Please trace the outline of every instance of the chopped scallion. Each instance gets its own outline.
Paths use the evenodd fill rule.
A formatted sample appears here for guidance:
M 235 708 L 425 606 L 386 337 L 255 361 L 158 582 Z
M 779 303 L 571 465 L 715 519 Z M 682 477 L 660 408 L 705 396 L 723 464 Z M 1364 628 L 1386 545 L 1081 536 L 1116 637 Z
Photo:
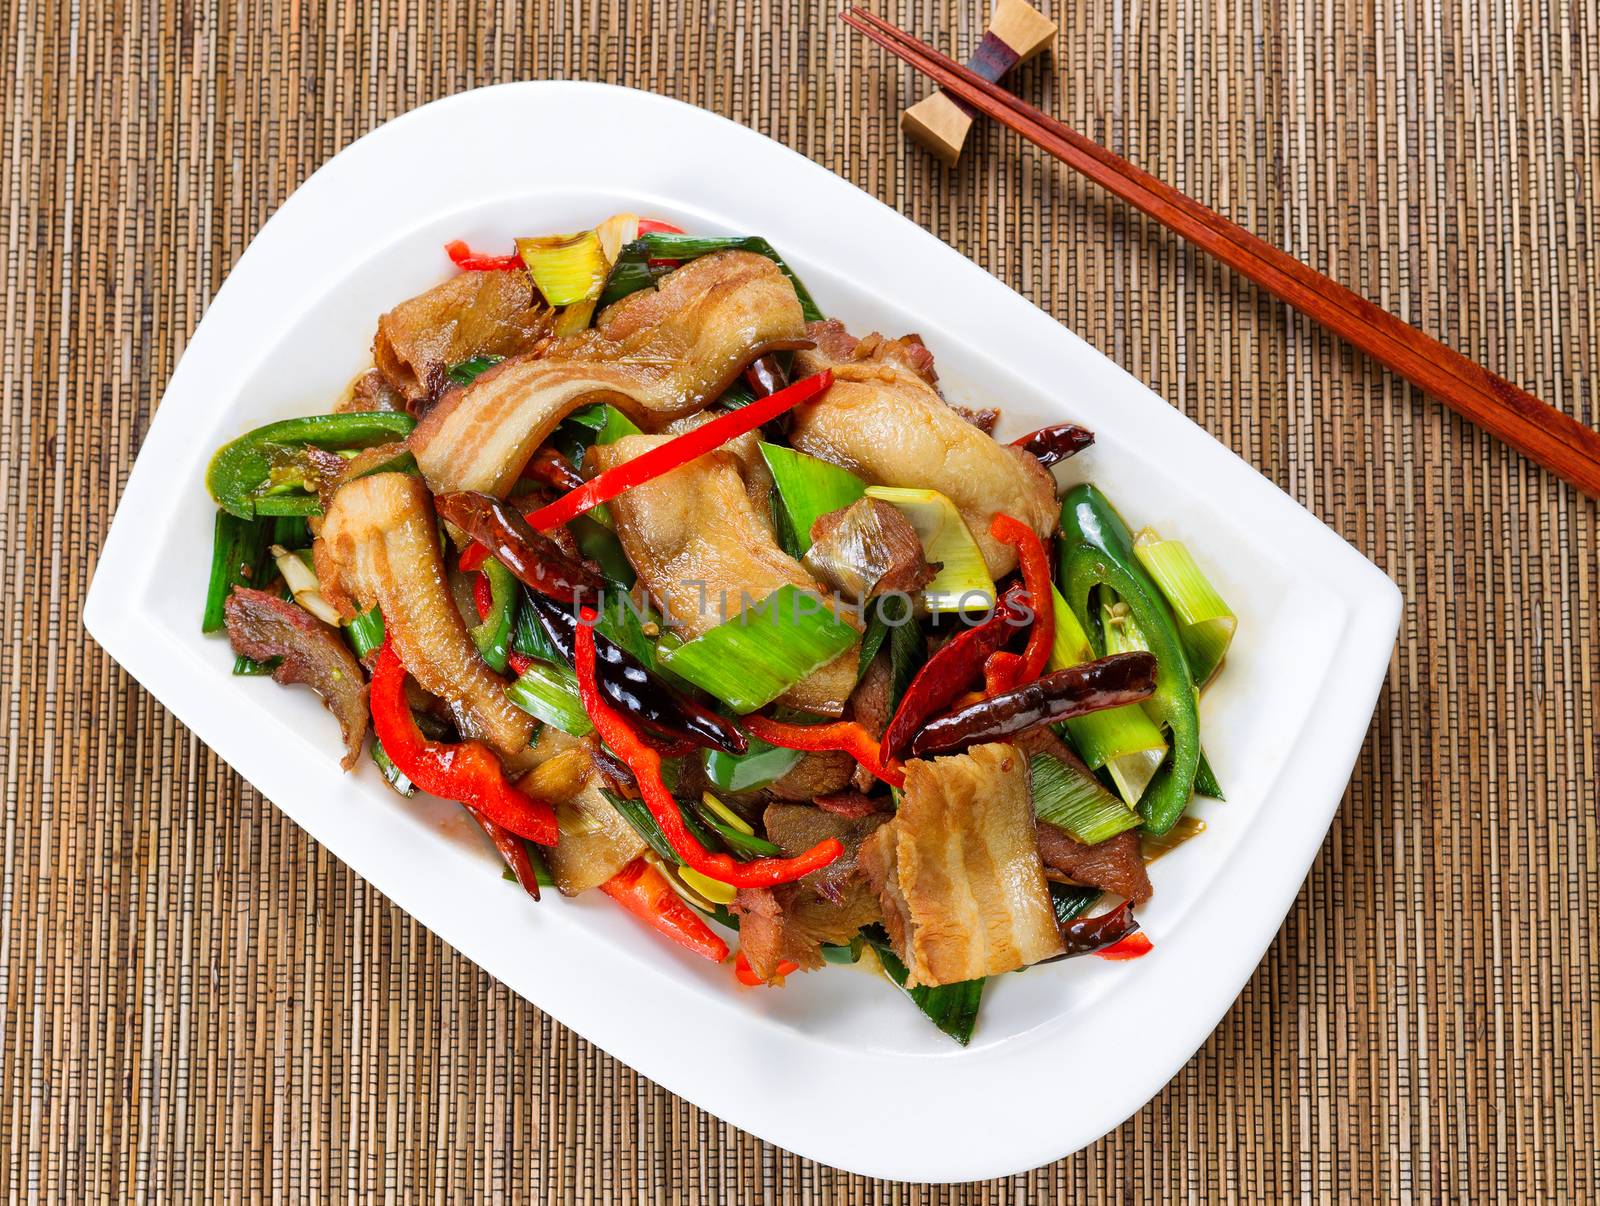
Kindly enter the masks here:
M 511 702 L 541 721 L 575 737 L 585 736 L 592 731 L 592 725 L 583 707 L 579 696 L 576 676 L 570 669 L 545 662 L 535 662 L 505 691 Z
M 1134 553 L 1172 607 L 1185 653 L 1197 688 L 1202 688 L 1212 679 L 1222 663 L 1237 628 L 1237 619 L 1181 542 L 1161 539 L 1151 528 L 1140 531 L 1134 542 Z
M 818 518 L 855 502 L 865 494 L 866 484 L 855 475 L 837 466 L 787 447 L 763 442 L 759 444 L 761 454 L 774 479 L 779 500 L 785 512 L 793 542 L 792 555 L 800 558 L 811 546 L 811 527 Z
M 906 516 L 920 539 L 926 560 L 942 565 L 936 576 L 922 591 L 923 602 L 930 612 L 950 612 L 987 608 L 994 604 L 994 585 L 981 551 L 957 509 L 948 497 L 934 490 L 870 486 L 865 489 L 865 496 L 893 504 Z
M 1141 824 L 1143 820 L 1130 805 L 1112 795 L 1099 781 L 1079 768 L 1050 755 L 1040 754 L 1030 758 L 1033 797 L 1036 815 L 1063 830 L 1074 839 L 1087 845 L 1095 845 Z
M 594 230 L 572 234 L 537 238 L 520 238 L 516 241 L 518 252 L 545 300 L 553 306 L 568 306 L 597 296 L 605 283 L 610 267 L 599 237 Z

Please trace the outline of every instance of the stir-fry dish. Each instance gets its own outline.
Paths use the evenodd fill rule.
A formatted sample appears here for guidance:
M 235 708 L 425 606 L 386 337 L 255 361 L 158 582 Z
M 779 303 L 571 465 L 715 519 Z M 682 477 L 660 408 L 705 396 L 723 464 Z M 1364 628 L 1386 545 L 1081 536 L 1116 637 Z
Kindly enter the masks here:
M 228 633 L 237 673 L 310 686 L 337 720 L 348 771 L 368 748 L 377 773 L 402 796 L 422 791 L 461 803 L 527 895 L 601 893 L 685 952 L 722 963 L 745 985 L 773 987 L 832 962 L 880 968 L 945 1034 L 967 1043 L 988 978 L 1068 956 L 1134 958 L 1152 949 L 1133 914 L 1153 894 L 1146 864 L 1204 826 L 1184 815 L 1195 795 L 1222 795 L 1203 753 L 1197 702 L 1227 653 L 1236 620 L 1182 544 L 1130 526 L 1091 483 L 1060 492 L 1052 467 L 1093 443 L 1089 430 L 1062 423 L 1001 443 L 996 409 L 965 409 L 942 396 L 932 351 L 916 337 L 854 332 L 827 316 L 766 239 L 691 236 L 665 223 L 620 214 L 581 234 L 517 240 L 514 254 L 486 255 L 450 243 L 454 275 L 378 318 L 370 369 L 325 414 L 267 424 L 217 451 L 206 481 L 219 510 L 203 628 Z

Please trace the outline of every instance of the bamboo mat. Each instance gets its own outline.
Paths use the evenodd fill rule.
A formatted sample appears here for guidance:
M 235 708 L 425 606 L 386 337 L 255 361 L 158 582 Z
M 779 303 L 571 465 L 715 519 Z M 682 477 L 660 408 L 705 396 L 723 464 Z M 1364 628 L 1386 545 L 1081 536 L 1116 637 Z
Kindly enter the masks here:
M 0 427 L 5 818 L 0 910 L 0 1183 L 13 1198 L 200 1200 L 271 1198 L 898 1202 L 1169 1198 L 1576 1198 L 1600 1194 L 1599 986 L 1597 508 L 1010 138 L 981 129 L 953 174 L 903 143 L 894 118 L 922 86 L 844 34 L 829 4 L 782 0 L 693 0 L 636 11 L 614 2 L 472 4 L 8 0 L 0 8 L 0 62 L 7 66 L 0 217 L 5 271 Z M 895 206 L 1045 307 L 1216 434 L 1384 567 L 1408 599 L 1387 684 L 1343 809 L 1274 947 L 1209 1042 L 1150 1106 L 1086 1152 L 1022 1178 L 956 1190 L 872 1184 L 771 1148 L 666 1094 L 557 1026 L 431 937 L 280 816 L 85 640 L 79 606 L 119 490 L 175 361 L 231 262 L 296 183 L 351 139 L 416 104 L 478 84 L 540 76 L 612 80 L 673 94 L 771 134 Z M 1027 97 L 1592 424 L 1600 423 L 1600 11 L 1595 0 L 1216 0 L 1056 2 L 1060 47 L 1018 81 Z M 982 32 L 981 0 L 890 0 L 886 14 L 964 54 Z M 975 1130 L 1005 1124 L 998 1100 L 976 1110 Z M 1064 1094 L 1094 1091 L 1051 1069 Z

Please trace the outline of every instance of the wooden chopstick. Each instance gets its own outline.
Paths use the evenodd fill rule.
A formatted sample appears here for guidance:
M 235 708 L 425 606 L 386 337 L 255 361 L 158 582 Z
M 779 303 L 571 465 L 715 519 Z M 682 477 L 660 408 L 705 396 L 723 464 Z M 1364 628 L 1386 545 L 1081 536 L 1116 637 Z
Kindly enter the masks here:
M 840 15 L 846 23 L 926 75 L 955 96 L 1008 127 L 1329 329 L 1589 496 L 1600 498 L 1600 434 L 1263 240 L 873 14 L 856 7 Z

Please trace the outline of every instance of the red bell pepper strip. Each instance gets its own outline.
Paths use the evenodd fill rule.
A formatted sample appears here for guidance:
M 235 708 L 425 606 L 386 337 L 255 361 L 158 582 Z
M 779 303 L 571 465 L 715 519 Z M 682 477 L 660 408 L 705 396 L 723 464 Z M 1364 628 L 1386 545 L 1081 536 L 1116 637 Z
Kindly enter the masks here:
M 1014 586 L 998 600 L 993 614 L 984 622 L 959 633 L 933 654 L 910 683 L 881 739 L 884 760 L 899 758 L 908 749 L 917 732 L 928 719 L 944 711 L 982 670 L 988 658 L 1008 641 L 1024 614 L 1019 597 L 1024 588 Z
M 997 513 L 991 523 L 991 536 L 1017 549 L 1027 602 L 1034 615 L 1026 646 L 1019 664 L 1010 653 L 996 665 L 994 676 L 999 678 L 1001 691 L 1009 690 L 1038 678 L 1046 669 L 1054 640 L 1054 616 L 1049 558 L 1042 542 L 1032 527 L 1004 513 Z M 990 658 L 991 665 L 1001 655 L 997 654 Z M 997 693 L 992 685 L 989 693 Z
M 768 397 L 722 415 L 597 476 L 526 517 L 531 527 L 546 531 L 567 522 L 595 506 L 681 466 L 722 445 L 757 428 L 798 405 L 819 396 L 832 385 L 832 371 L 824 370 Z
M 455 240 L 445 244 L 444 249 L 454 265 L 464 271 L 490 271 L 518 269 L 524 267 L 521 255 L 495 256 L 474 253 L 464 241 Z
M 423 736 L 409 708 L 404 689 L 406 670 L 390 638 L 386 637 L 378 656 L 371 683 L 370 702 L 375 733 L 395 766 L 423 791 L 462 803 L 502 828 L 543 845 L 555 845 L 558 835 L 556 816 L 548 803 L 530 797 L 510 783 L 498 758 L 487 746 L 474 740 L 451 744 L 430 741 Z
M 904 785 L 904 769 L 896 762 L 883 758 L 879 741 L 860 724 L 850 720 L 818 725 L 803 725 L 787 723 L 759 715 L 748 715 L 742 721 L 752 734 L 771 745 L 788 749 L 808 751 L 841 751 L 849 754 L 875 777 L 895 787 Z
M 828 838 L 795 858 L 763 857 L 740 863 L 725 853 L 709 851 L 689 832 L 678 804 L 665 785 L 661 773 L 661 757 L 603 697 L 596 679 L 597 652 L 593 626 L 598 614 L 586 607 L 576 628 L 575 665 L 581 702 L 602 741 L 623 760 L 632 774 L 644 801 L 675 855 L 692 869 L 736 888 L 770 887 L 794 881 L 836 860 L 843 852 L 842 844 L 835 838 Z
M 798 970 L 799 964 L 789 960 L 781 960 L 775 970 L 772 980 L 763 980 L 756 974 L 741 949 L 737 956 L 734 967 L 736 977 L 739 983 L 750 987 L 781 986 L 785 976 Z
M 631 862 L 609 880 L 600 885 L 600 890 L 672 942 L 711 961 L 720 963 L 728 957 L 729 947 L 670 886 L 662 873 L 641 857 Z
M 1149 953 L 1154 948 L 1151 939 L 1142 931 L 1138 931 L 1111 945 L 1094 952 L 1098 956 L 1105 959 L 1118 961 L 1139 958 Z
M 637 230 L 638 236 L 653 233 L 680 234 L 686 233 L 683 229 L 669 222 L 657 219 L 641 218 L 638 222 Z
M 534 530 L 549 531 L 637 486 L 661 476 L 756 428 L 802 403 L 819 396 L 832 385 L 832 371 L 825 370 L 755 402 L 722 415 L 597 476 L 545 506 L 524 516 Z M 478 568 L 490 552 L 476 543 L 461 554 L 460 566 L 465 572 Z

